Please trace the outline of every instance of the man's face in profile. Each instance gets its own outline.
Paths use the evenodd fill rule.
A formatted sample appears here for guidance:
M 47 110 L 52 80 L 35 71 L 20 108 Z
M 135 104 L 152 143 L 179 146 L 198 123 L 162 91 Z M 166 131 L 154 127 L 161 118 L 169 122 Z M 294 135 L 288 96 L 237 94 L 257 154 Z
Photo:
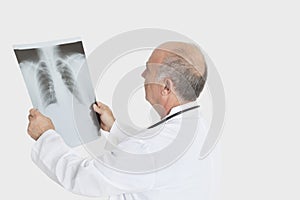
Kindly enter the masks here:
M 160 100 L 161 96 L 160 94 L 163 88 L 162 84 L 157 81 L 156 78 L 158 69 L 165 55 L 165 53 L 160 50 L 154 50 L 154 51 L 150 57 L 146 64 L 146 68 L 142 74 L 141 75 L 145 80 L 144 84 L 146 97 L 145 97 L 148 102 L 152 105 L 160 104 Z

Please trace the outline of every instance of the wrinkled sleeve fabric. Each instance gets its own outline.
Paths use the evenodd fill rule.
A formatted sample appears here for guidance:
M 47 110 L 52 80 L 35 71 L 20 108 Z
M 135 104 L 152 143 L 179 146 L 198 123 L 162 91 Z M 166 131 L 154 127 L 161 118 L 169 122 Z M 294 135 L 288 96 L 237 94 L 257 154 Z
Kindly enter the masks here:
M 114 144 L 118 144 L 123 141 L 129 137 L 127 133 L 126 135 L 126 132 L 122 130 L 122 129 L 118 121 L 116 120 L 113 124 L 107 138 L 108 138 L 108 140 Z M 125 127 L 123 124 L 122 127 Z
M 31 156 L 34 163 L 49 177 L 67 190 L 76 194 L 93 197 L 111 196 L 120 195 L 124 193 L 139 192 L 147 191 L 153 188 L 155 175 L 153 174 L 133 174 L 116 171 L 106 166 L 94 159 L 87 158 L 85 159 L 76 154 L 70 147 L 66 145 L 61 136 L 55 130 L 48 130 L 41 136 L 33 146 Z M 105 155 L 108 159 L 111 155 L 108 151 Z M 128 145 L 132 145 L 129 142 Z

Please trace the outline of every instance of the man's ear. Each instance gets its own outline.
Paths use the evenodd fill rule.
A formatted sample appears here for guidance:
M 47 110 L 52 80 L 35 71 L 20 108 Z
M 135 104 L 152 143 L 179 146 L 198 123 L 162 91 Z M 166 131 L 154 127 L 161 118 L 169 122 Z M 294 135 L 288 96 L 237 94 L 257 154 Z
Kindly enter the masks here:
M 173 83 L 171 79 L 165 79 L 164 82 L 164 87 L 162 91 L 162 95 L 165 96 L 170 94 L 172 90 L 173 86 Z

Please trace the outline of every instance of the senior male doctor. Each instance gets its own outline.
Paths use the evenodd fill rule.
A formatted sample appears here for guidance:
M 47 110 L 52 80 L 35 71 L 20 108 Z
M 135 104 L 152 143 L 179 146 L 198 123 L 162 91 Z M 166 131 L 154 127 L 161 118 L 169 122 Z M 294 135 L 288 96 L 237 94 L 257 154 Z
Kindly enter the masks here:
M 161 121 L 134 135 L 129 133 L 115 119 L 110 108 L 102 103 L 98 102 L 93 107 L 95 112 L 100 114 L 102 129 L 109 132 L 108 141 L 113 140 L 119 142 L 99 158 L 82 158 L 66 145 L 61 136 L 55 131 L 55 127 L 51 120 L 35 109 L 30 110 L 29 118 L 28 133 L 36 142 L 32 149 L 32 158 L 35 164 L 52 179 L 66 189 L 74 193 L 86 196 L 97 197 L 108 196 L 112 200 L 208 200 L 215 199 L 219 192 L 219 155 L 218 144 L 205 159 L 199 159 L 200 150 L 207 134 L 207 130 L 196 101 L 204 87 L 207 77 L 207 68 L 204 57 L 199 48 L 193 44 L 181 42 L 167 42 L 154 49 L 141 76 L 145 79 L 145 86 L 146 100 L 151 104 L 161 117 Z

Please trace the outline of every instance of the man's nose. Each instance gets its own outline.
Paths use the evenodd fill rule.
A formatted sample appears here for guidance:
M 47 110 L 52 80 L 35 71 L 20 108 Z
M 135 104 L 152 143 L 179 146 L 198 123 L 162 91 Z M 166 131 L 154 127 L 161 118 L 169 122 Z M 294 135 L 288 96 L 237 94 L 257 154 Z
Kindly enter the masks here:
M 146 74 L 145 70 L 144 70 L 141 75 L 145 80 L 145 72 Z

